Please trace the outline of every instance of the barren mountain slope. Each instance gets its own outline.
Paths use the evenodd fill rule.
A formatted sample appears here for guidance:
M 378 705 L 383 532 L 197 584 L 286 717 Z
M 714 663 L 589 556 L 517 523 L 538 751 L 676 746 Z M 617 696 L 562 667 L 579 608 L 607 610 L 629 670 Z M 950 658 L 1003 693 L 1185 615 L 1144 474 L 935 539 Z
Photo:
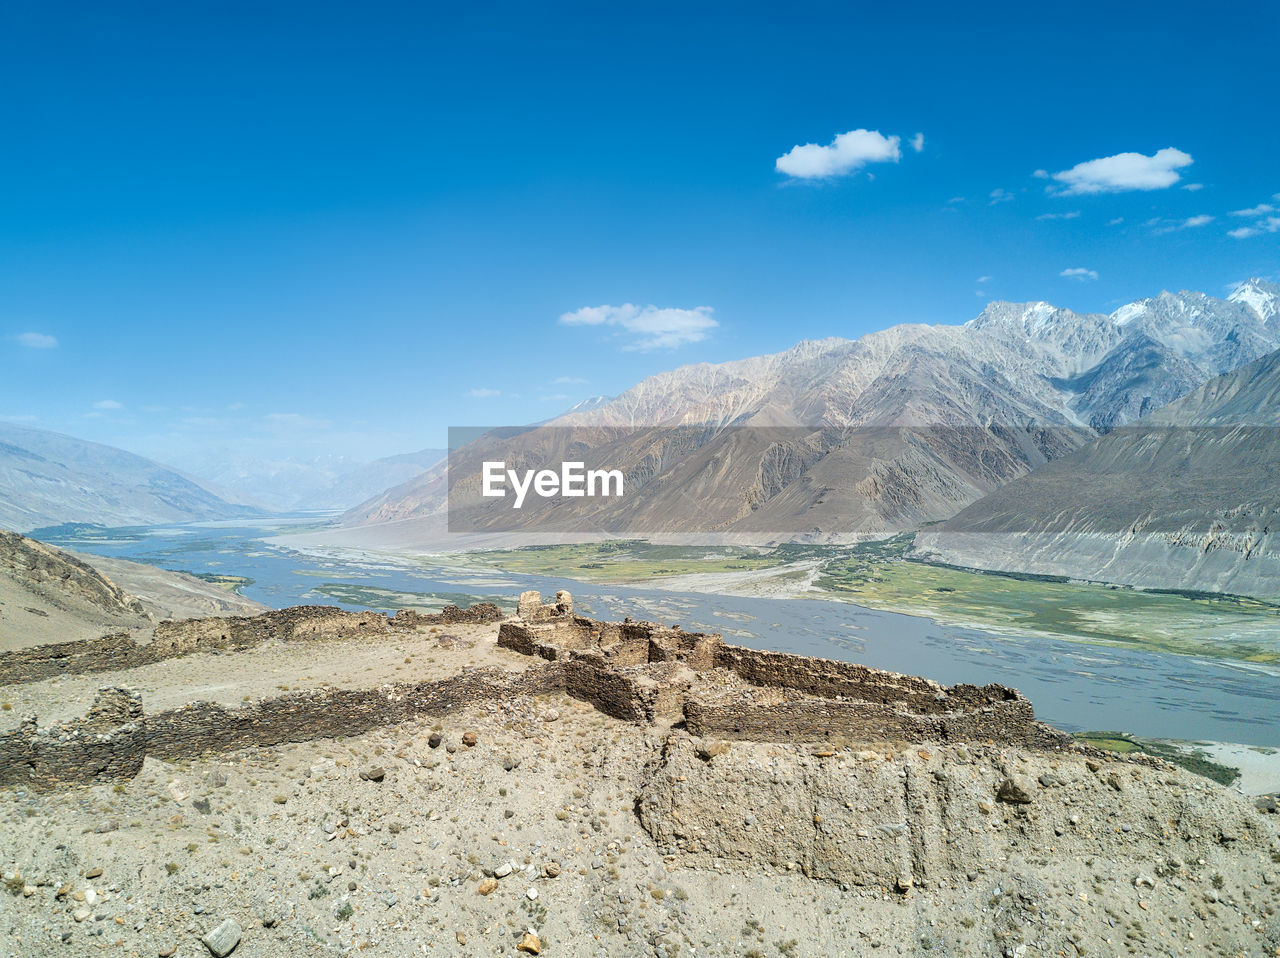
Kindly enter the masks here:
M 25 531 L 66 522 L 83 522 L 114 526 L 188 520 L 221 519 L 256 514 L 255 508 L 231 501 L 179 472 L 123 450 L 54 433 L 0 423 L 0 527 Z
M 917 534 L 917 550 L 921 555 L 964 566 L 1061 575 L 1146 586 L 1280 596 L 1280 405 L 1280 351 L 1211 381 L 1131 427 L 1121 429 L 992 493 L 940 526 Z
M 64 551 L 15 533 L 0 531 L 0 650 L 96 636 L 112 631 L 148 627 L 157 619 L 234 614 L 250 614 L 265 607 L 195 577 L 122 560 L 106 559 Z

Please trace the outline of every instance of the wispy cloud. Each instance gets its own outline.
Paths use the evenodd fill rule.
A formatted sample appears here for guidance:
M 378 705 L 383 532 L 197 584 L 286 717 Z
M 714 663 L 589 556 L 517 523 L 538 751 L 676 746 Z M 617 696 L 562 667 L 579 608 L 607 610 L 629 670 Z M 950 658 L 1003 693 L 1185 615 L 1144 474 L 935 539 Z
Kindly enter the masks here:
M 976 283 L 981 284 L 987 283 L 991 281 L 993 277 L 989 275 L 984 275 L 977 278 Z
M 99 410 L 118 410 L 123 408 L 123 404 L 115 400 L 107 399 L 93 402 L 93 408 Z
M 16 334 L 14 338 L 21 346 L 36 349 L 51 349 L 58 347 L 58 341 L 55 336 L 31 331 Z
M 1011 201 L 1016 198 L 1014 194 L 1002 188 L 995 188 L 989 195 L 991 205 Z
M 1098 279 L 1099 275 L 1096 270 L 1080 267 L 1063 269 L 1059 275 L 1062 277 L 1082 282 L 1093 281 Z
M 1069 169 L 1050 175 L 1057 185 L 1048 189 L 1060 195 L 1076 195 L 1164 189 L 1176 184 L 1182 176 L 1178 171 L 1192 164 L 1192 156 L 1170 146 L 1149 156 L 1134 152 L 1127 152 L 1080 163 Z M 1040 169 L 1035 175 L 1043 178 L 1048 175 Z
M 705 340 L 719 324 L 712 316 L 713 309 L 704 305 L 691 309 L 638 306 L 629 303 L 618 306 L 605 305 L 585 308 L 559 316 L 560 324 L 571 326 L 608 326 L 617 327 L 634 340 L 623 348 L 630 350 L 645 350 L 661 348 L 673 348 L 689 343 Z
M 1170 220 L 1154 219 L 1147 221 L 1147 225 L 1153 227 L 1153 235 L 1162 235 L 1183 230 L 1201 227 L 1214 221 L 1215 217 L 1207 214 L 1201 214 L 1181 220 Z
M 558 385 L 585 385 L 589 383 L 589 380 L 579 377 L 561 376 L 552 380 L 552 383 Z
M 1186 191 L 1195 192 L 1202 190 L 1204 187 L 1203 183 L 1194 182 L 1183 184 L 1181 188 Z
M 1265 234 L 1272 234 L 1280 232 L 1280 216 L 1269 216 L 1256 221 L 1254 225 L 1242 227 L 1228 231 L 1228 235 L 1237 239 L 1243 239 Z
M 1082 215 L 1080 211 L 1071 211 L 1063 213 L 1047 213 L 1037 216 L 1036 219 L 1040 221 L 1069 220 L 1078 218 Z
M 898 162 L 901 156 L 900 136 L 883 136 L 879 131 L 856 129 L 836 136 L 830 144 L 825 146 L 812 143 L 797 145 L 775 161 L 775 168 L 790 177 L 798 179 L 818 179 L 845 175 L 855 172 L 871 162 Z
M 501 390 L 484 387 L 476 387 L 467 391 L 466 396 L 473 398 L 491 398 L 501 395 Z
M 566 394 L 552 394 L 550 395 L 544 395 L 539 397 L 541 401 L 568 401 L 571 397 Z
M 1280 208 L 1272 203 L 1264 202 L 1250 208 L 1233 211 L 1231 215 L 1238 217 L 1253 219 L 1254 223 L 1227 231 L 1228 235 L 1237 239 L 1244 239 L 1260 235 L 1278 233 L 1280 230 Z M 1280 193 L 1273 195 L 1272 200 L 1280 201 Z
M 910 145 L 913 150 L 918 153 L 923 151 L 925 140 L 924 134 L 922 132 L 918 132 L 910 139 Z
M 1251 208 L 1233 211 L 1230 215 L 1242 217 L 1258 217 L 1278 211 L 1275 206 L 1267 203 L 1263 203 Z

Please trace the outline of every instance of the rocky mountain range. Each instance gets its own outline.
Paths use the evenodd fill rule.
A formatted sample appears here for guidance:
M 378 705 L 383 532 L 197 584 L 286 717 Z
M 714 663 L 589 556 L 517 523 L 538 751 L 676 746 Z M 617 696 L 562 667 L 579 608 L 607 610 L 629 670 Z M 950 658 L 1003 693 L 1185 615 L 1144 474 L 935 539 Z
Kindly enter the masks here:
M 915 540 L 919 557 L 976 568 L 1056 575 L 1141 586 L 1280 597 L 1280 354 L 1279 350 L 1230 373 L 1215 378 L 1134 425 L 1117 429 L 1080 449 L 1000 488 L 940 525 L 919 532 Z
M 503 452 L 506 460 L 544 467 L 570 452 L 624 470 L 630 492 L 623 500 L 549 503 L 536 511 L 547 529 L 615 534 L 716 533 L 757 539 L 830 541 L 892 533 L 950 517 L 987 494 L 1094 439 L 1098 434 L 1136 420 L 1217 376 L 1280 348 L 1280 285 L 1251 279 L 1223 299 L 1195 292 L 1165 293 L 1126 305 L 1109 315 L 1080 314 L 1043 303 L 994 303 L 965 325 L 899 325 L 852 340 L 805 341 L 782 353 L 718 364 L 695 364 L 652 376 L 595 408 L 570 412 L 546 424 L 454 452 L 454 519 L 464 513 L 469 531 L 509 531 L 510 507 L 478 496 L 478 456 Z M 438 467 L 346 513 L 344 526 L 398 525 L 397 541 L 406 543 L 405 523 L 439 528 L 449 503 L 447 471 Z
M 232 518 L 258 514 L 259 510 L 231 492 L 217 489 L 168 467 L 123 450 L 54 433 L 0 422 L 0 527 L 22 531 L 63 523 L 85 522 L 112 526 Z

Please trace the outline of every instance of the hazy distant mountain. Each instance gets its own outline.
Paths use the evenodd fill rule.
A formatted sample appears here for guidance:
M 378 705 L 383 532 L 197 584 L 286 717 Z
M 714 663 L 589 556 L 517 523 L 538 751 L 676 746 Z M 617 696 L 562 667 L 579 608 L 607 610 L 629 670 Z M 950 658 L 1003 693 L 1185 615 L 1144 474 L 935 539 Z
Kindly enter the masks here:
M 1216 378 L 1136 424 L 1114 432 L 995 491 L 946 522 L 916 535 L 917 554 L 941 561 L 978 568 L 1050 574 L 1160 588 L 1176 588 L 1280 597 L 1280 351 Z
M 420 474 L 443 459 L 446 453 L 444 449 L 430 449 L 368 461 L 339 456 L 323 456 L 308 460 L 294 459 L 263 459 L 220 449 L 182 463 L 192 472 L 224 487 L 235 490 L 271 508 L 284 511 L 306 509 L 347 509 Z
M 994 303 L 964 326 L 899 325 L 853 340 L 804 341 L 786 352 L 715 365 L 698 364 L 655 375 L 592 409 L 572 411 L 522 436 L 513 450 L 529 462 L 558 462 L 562 427 L 614 430 L 603 439 L 614 465 L 628 473 L 628 488 L 645 491 L 622 502 L 561 504 L 567 527 L 625 533 L 712 529 L 762 538 L 827 538 L 888 533 L 948 517 L 993 490 L 1089 440 L 1097 430 L 1121 425 L 1222 373 L 1280 347 L 1279 286 L 1252 279 L 1224 300 L 1189 291 L 1138 301 L 1110 315 L 1078 314 L 1043 303 Z M 343 523 L 354 526 L 439 518 L 445 509 L 445 469 L 425 473 L 346 514 Z M 663 443 L 649 431 L 627 444 L 616 430 L 680 425 L 704 427 Z M 476 502 L 475 527 L 496 528 L 508 520 L 500 501 Z M 784 431 L 771 442 L 743 442 L 738 426 Z
M 257 514 L 256 508 L 228 500 L 195 480 L 172 469 L 123 450 L 54 433 L 0 422 L 0 527 L 21 531 L 68 522 L 96 523 L 111 526 L 229 518 Z

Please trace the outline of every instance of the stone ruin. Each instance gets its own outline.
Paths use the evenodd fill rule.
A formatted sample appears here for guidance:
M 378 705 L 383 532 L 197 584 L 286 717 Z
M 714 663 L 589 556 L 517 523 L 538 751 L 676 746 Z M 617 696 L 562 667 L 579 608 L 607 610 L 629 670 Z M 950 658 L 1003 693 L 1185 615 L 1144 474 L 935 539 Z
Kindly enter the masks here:
M 727 645 L 719 633 L 701 633 L 645 622 L 606 622 L 575 615 L 569 593 L 559 592 L 553 605 L 544 605 L 537 592 L 525 592 L 520 599 L 521 616 L 500 625 L 498 646 L 563 666 L 567 693 L 616 718 L 630 721 L 684 725 L 695 736 L 779 742 L 868 741 L 955 742 L 1013 744 L 1031 748 L 1061 748 L 1071 741 L 1064 733 L 1035 720 L 1031 703 L 1019 691 L 996 684 L 944 686 L 925 678 L 894 673 L 857 664 Z
M 568 694 L 619 720 L 670 727 L 682 724 L 695 737 L 773 742 L 829 743 L 886 741 L 1015 745 L 1036 750 L 1070 747 L 1069 736 L 1035 720 L 1030 702 L 1017 691 L 998 685 L 945 687 L 928 679 L 877 670 L 856 664 L 731 646 L 716 633 L 697 633 L 647 622 L 602 622 L 575 614 L 572 597 L 562 590 L 549 605 L 534 591 L 520 596 L 518 617 L 500 623 L 497 646 L 534 659 L 525 669 L 471 668 L 441 680 L 354 689 L 301 690 L 235 707 L 201 701 L 147 715 L 136 692 L 118 688 L 104 689 L 84 719 L 51 727 L 38 727 L 34 716 L 0 738 L 0 786 L 50 787 L 133 777 L 147 755 L 173 762 L 243 748 L 359 734 L 380 726 L 451 713 L 521 695 Z M 485 603 L 463 610 L 450 607 L 439 615 L 351 613 L 328 607 L 297 607 L 250 617 L 215 618 L 162 624 L 153 642 L 143 646 L 124 636 L 0 653 L 0 684 L 39 680 L 50 676 L 115 671 L 208 649 L 245 649 L 266 641 L 308 641 L 325 638 L 375 637 L 444 622 L 490 623 L 502 617 L 496 606 Z

